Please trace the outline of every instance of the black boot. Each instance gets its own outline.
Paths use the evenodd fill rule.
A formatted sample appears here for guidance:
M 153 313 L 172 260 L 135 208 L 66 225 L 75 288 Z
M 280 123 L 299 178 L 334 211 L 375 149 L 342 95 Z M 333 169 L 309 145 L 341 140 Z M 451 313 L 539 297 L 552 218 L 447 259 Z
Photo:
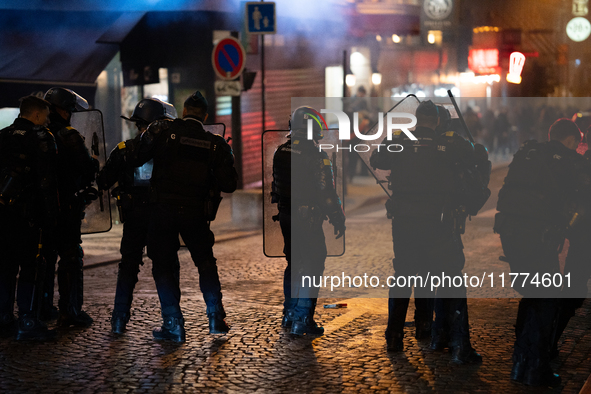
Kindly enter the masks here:
M 47 322 L 52 321 L 58 319 L 59 315 L 58 308 L 52 305 L 43 305 L 41 310 L 40 313 L 40 320 Z
M 165 317 L 162 327 L 153 330 L 153 335 L 155 339 L 160 340 L 170 340 L 179 343 L 185 342 L 186 338 L 184 326 L 184 318 Z
M 386 339 L 387 351 L 390 352 L 397 352 L 402 351 L 404 347 L 403 342 L 403 333 L 389 333 L 387 330 L 386 335 Z
M 523 380 L 524 374 L 527 367 L 527 360 L 524 354 L 513 354 L 513 366 L 511 372 L 510 379 L 517 382 L 522 382 Z
M 543 362 L 539 359 L 536 359 L 529 362 L 523 376 L 523 383 L 530 386 L 555 387 L 559 386 L 561 383 L 561 379 L 559 375 L 554 373 L 548 362 Z
M 441 351 L 448 347 L 449 337 L 446 329 L 437 329 L 433 328 L 431 335 L 430 349 L 436 351 Z
M 482 356 L 475 351 L 472 347 L 470 341 L 467 302 L 466 298 L 456 298 L 454 299 L 448 299 L 444 300 L 446 313 L 446 319 L 450 328 L 450 342 L 449 344 L 452 357 L 451 362 L 458 364 L 473 364 L 482 362 Z
M 482 356 L 473 349 L 469 341 L 470 340 L 464 340 L 457 343 L 453 343 L 450 345 L 451 355 L 452 357 L 451 362 L 459 365 L 466 364 L 475 364 L 482 363 Z
M 281 327 L 286 330 L 291 328 L 295 319 L 295 315 L 293 310 L 289 310 L 285 312 L 284 311 L 283 319 L 282 317 Z
M 309 335 L 316 336 L 320 336 L 324 334 L 324 328 L 319 326 L 313 319 L 311 316 L 307 316 L 302 319 L 301 318 L 294 321 L 293 322 L 290 333 L 298 336 Z
M 418 340 L 426 339 L 431 338 L 432 325 L 432 321 L 415 321 L 415 338 Z
M 33 315 L 25 315 L 20 317 L 18 321 L 18 330 L 16 340 L 28 340 L 43 341 L 50 340 L 55 338 L 56 334 L 55 330 L 48 330 L 47 325 L 39 320 Z
M 17 322 L 13 314 L 8 314 L 0 316 L 0 338 L 9 338 L 17 333 Z
M 113 311 L 111 322 L 112 332 L 116 334 L 123 334 L 126 330 L 126 325 L 130 318 L 130 314 L 125 312 L 119 312 Z
M 220 312 L 214 312 L 209 314 L 208 319 L 209 317 L 209 334 L 226 334 L 231 329 L 227 324 L 224 319 L 226 313 Z
M 81 310 L 77 312 L 71 310 L 66 312 L 61 312 L 57 322 L 57 325 L 64 328 L 72 327 L 83 328 L 88 328 L 93 324 L 93 320 L 85 311 Z

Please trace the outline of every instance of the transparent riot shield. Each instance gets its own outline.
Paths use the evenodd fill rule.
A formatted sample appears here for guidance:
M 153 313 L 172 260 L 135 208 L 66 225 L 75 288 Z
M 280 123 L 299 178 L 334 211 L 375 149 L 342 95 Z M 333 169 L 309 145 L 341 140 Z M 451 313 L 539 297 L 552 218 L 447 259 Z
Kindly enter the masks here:
M 73 112 L 71 119 L 71 126 L 74 128 L 84 137 L 86 145 L 91 155 L 99 161 L 101 168 L 106 163 L 107 157 L 104 134 L 103 121 L 102 113 L 98 110 L 88 110 L 88 111 Z M 86 207 L 84 217 L 81 228 L 82 234 L 90 234 L 110 231 L 112 225 L 111 220 L 111 214 L 109 194 L 103 192 L 98 199 L 93 201 Z
M 354 150 L 360 157 L 369 171 L 375 178 L 378 184 L 380 184 L 386 194 L 391 197 L 390 191 L 388 189 L 388 182 L 387 177 L 391 171 L 387 170 L 373 169 L 370 164 L 370 158 L 374 150 L 379 149 L 387 149 L 389 147 L 379 146 L 381 139 L 372 144 L 364 144 L 369 148 L 366 150 L 364 149 Z M 397 103 L 384 114 L 383 125 L 387 125 L 387 113 L 391 112 L 415 114 L 417 108 L 420 103 L 417 97 L 413 95 L 409 95 Z M 379 127 L 379 123 L 376 123 L 363 134 L 368 135 L 376 134 Z M 408 118 L 402 118 L 400 119 L 394 118 L 392 123 L 408 123 Z M 350 143 L 353 145 L 363 141 L 355 140 Z M 415 128 L 409 128 L 410 132 Z
M 284 243 L 279 221 L 273 221 L 273 216 L 278 214 L 277 204 L 271 203 L 271 195 L 273 176 L 273 156 L 278 146 L 286 142 L 289 130 L 268 130 L 263 133 L 262 138 L 263 187 L 263 242 L 264 254 L 268 257 L 284 257 L 283 249 Z M 336 191 L 344 206 L 344 186 L 342 150 L 336 151 L 339 144 L 337 129 L 326 131 L 322 140 L 323 150 L 327 153 L 332 163 Z M 334 227 L 326 220 L 323 224 L 328 256 L 342 256 L 345 251 L 345 236 L 335 240 Z
M 225 132 L 226 128 L 225 124 L 221 123 L 214 123 L 212 124 L 207 124 L 203 125 L 205 131 L 225 137 Z

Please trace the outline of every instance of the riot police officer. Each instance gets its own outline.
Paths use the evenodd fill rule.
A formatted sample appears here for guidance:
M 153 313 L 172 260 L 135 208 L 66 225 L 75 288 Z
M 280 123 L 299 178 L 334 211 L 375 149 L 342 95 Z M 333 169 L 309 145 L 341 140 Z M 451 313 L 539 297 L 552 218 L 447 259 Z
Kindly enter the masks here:
M 39 302 L 44 272 L 44 263 L 40 249 L 48 235 L 55 231 L 55 221 L 59 210 L 55 164 L 56 156 L 56 147 L 54 138 L 47 128 L 50 103 L 35 96 L 29 96 L 22 99 L 19 116 L 12 125 L 0 131 L 0 251 L 0 262 L 3 272 L 0 278 L 0 336 L 9 336 L 17 332 L 17 340 L 46 340 L 55 336 L 54 330 L 48 330 L 46 325 L 38 319 Z M 20 268 L 17 299 L 19 310 L 18 330 L 15 322 L 13 313 L 16 278 Z
M 278 217 L 284 239 L 284 251 L 288 264 L 284 273 L 284 316 L 281 325 L 295 335 L 322 335 L 325 330 L 314 321 L 314 314 L 317 301 L 318 288 L 303 286 L 302 276 L 312 277 L 322 275 L 327 252 L 322 225 L 327 216 L 334 228 L 337 239 L 345 234 L 345 219 L 340 200 L 335 190 L 332 165 L 326 153 L 318 150 L 317 143 L 323 137 L 321 124 L 316 121 L 318 112 L 309 107 L 299 107 L 293 112 L 290 123 L 290 140 L 278 147 L 273 157 L 273 182 L 272 201 L 278 204 Z M 307 138 L 308 119 L 312 121 L 312 139 Z
M 46 254 L 49 270 L 45 289 L 44 314 L 47 319 L 51 313 L 53 294 L 53 278 L 51 274 L 55 269 L 56 260 L 59 255 L 58 275 L 59 297 L 59 314 L 58 325 L 62 327 L 89 327 L 94 320 L 82 309 L 83 299 L 83 251 L 81 245 L 81 222 L 85 206 L 90 200 L 98 198 L 94 190 L 90 188 L 98 168 L 98 162 L 91 157 L 81 134 L 69 124 L 72 113 L 89 108 L 86 100 L 71 90 L 55 86 L 46 92 L 45 99 L 51 104 L 50 123 L 49 127 L 56 140 L 58 152 L 58 185 L 60 201 L 60 211 L 57 235 L 51 245 L 52 252 Z
M 394 142 L 403 146 L 402 152 L 374 151 L 370 159 L 371 167 L 391 171 L 389 177 L 389 187 L 392 191 L 392 197 L 385 205 L 392 220 L 392 233 L 395 256 L 393 263 L 397 276 L 419 276 L 426 280 L 427 274 L 435 275 L 443 273 L 450 276 L 460 275 L 465 262 L 458 224 L 462 219 L 462 206 L 470 205 L 471 211 L 478 211 L 491 193 L 482 181 L 476 167 L 476 158 L 472 144 L 453 132 L 439 134 L 435 130 L 439 122 L 439 108 L 430 100 L 419 104 L 416 111 L 416 129 L 411 133 L 416 137 L 416 141 L 398 131 L 394 132 L 392 141 L 384 141 L 383 144 Z M 480 362 L 481 358 L 470 345 L 466 295 L 466 288 L 439 287 L 436 294 L 442 303 L 441 310 L 445 312 L 449 336 L 449 345 L 452 351 L 452 362 L 460 364 Z M 386 332 L 387 350 L 398 351 L 403 350 L 403 331 L 411 290 L 411 286 L 403 287 L 390 287 L 388 326 Z M 465 185 L 462 179 L 470 169 L 476 178 L 476 185 L 481 196 L 479 202 L 470 201 L 464 191 Z M 432 310 L 427 304 L 417 308 L 415 319 L 417 327 L 428 327 L 432 320 Z M 427 286 L 415 286 L 415 298 L 424 298 L 423 303 L 428 304 L 433 295 Z
M 163 119 L 176 119 L 176 111 L 173 105 L 156 99 L 143 99 L 136 105 L 131 118 L 121 117 L 136 123 L 138 133 L 135 138 L 121 142 L 111 153 L 105 165 L 97 176 L 97 184 L 100 190 L 107 190 L 118 181 L 118 186 L 111 192 L 116 199 L 121 221 L 124 224 L 120 250 L 121 254 L 117 279 L 116 292 L 111 322 L 112 332 L 118 334 L 123 333 L 129 320 L 134 287 L 138 280 L 139 266 L 143 265 L 142 256 L 147 237 L 149 222 L 150 177 L 153 163 L 149 162 L 140 167 L 136 167 L 137 155 L 137 148 L 141 135 L 152 121 Z
M 500 191 L 497 207 L 499 211 L 495 218 L 495 232 L 500 234 L 503 250 L 512 272 L 529 275 L 530 281 L 516 281 L 514 288 L 524 296 L 519 304 L 515 331 L 516 335 L 513 356 L 512 380 L 535 386 L 559 386 L 561 379 L 550 367 L 550 346 L 562 300 L 557 298 L 559 289 L 535 285 L 535 277 L 541 280 L 544 276 L 559 273 L 558 251 L 564 241 L 565 233 L 572 216 L 571 204 L 579 193 L 587 194 L 589 190 L 589 176 L 582 169 L 586 164 L 583 159 L 575 150 L 581 138 L 581 134 L 576 124 L 568 119 L 559 119 L 550 127 L 549 141 L 542 143 L 533 140 L 525 143 L 515 155 Z
M 150 227 L 148 231 L 148 255 L 153 261 L 153 274 L 160 299 L 163 325 L 153 331 L 154 338 L 185 342 L 184 321 L 180 306 L 179 265 L 177 254 L 179 247 L 179 232 L 199 272 L 200 287 L 207 306 L 207 315 L 209 319 L 209 332 L 213 334 L 227 333 L 230 329 L 224 320 L 225 314 L 216 262 L 213 252 L 214 236 L 209 227 L 209 222 L 213 220 L 221 199 L 220 192 L 232 193 L 237 187 L 237 177 L 231 148 L 222 137 L 205 131 L 202 124 L 207 119 L 207 101 L 198 91 L 184 102 L 183 119 L 154 121 L 143 134 L 138 147 L 140 163 L 153 158 L 154 162 L 151 184 L 153 201 Z

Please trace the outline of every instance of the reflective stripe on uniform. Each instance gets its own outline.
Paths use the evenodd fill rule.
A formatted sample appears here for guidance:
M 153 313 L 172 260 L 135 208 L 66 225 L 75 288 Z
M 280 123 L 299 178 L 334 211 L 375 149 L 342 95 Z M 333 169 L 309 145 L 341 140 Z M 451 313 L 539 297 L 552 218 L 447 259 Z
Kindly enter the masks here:
M 188 145 L 200 148 L 209 149 L 211 146 L 211 142 L 206 140 L 202 140 L 188 137 L 181 137 L 180 139 L 180 143 L 184 145 Z

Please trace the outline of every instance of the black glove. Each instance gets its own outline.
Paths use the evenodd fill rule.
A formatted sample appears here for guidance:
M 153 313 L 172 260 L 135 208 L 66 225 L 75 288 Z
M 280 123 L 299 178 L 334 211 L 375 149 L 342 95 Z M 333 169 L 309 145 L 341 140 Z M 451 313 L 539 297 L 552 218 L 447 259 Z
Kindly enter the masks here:
M 331 221 L 331 223 L 334 227 L 334 234 L 336 235 L 336 239 L 338 239 L 344 236 L 346 228 L 344 221 Z

